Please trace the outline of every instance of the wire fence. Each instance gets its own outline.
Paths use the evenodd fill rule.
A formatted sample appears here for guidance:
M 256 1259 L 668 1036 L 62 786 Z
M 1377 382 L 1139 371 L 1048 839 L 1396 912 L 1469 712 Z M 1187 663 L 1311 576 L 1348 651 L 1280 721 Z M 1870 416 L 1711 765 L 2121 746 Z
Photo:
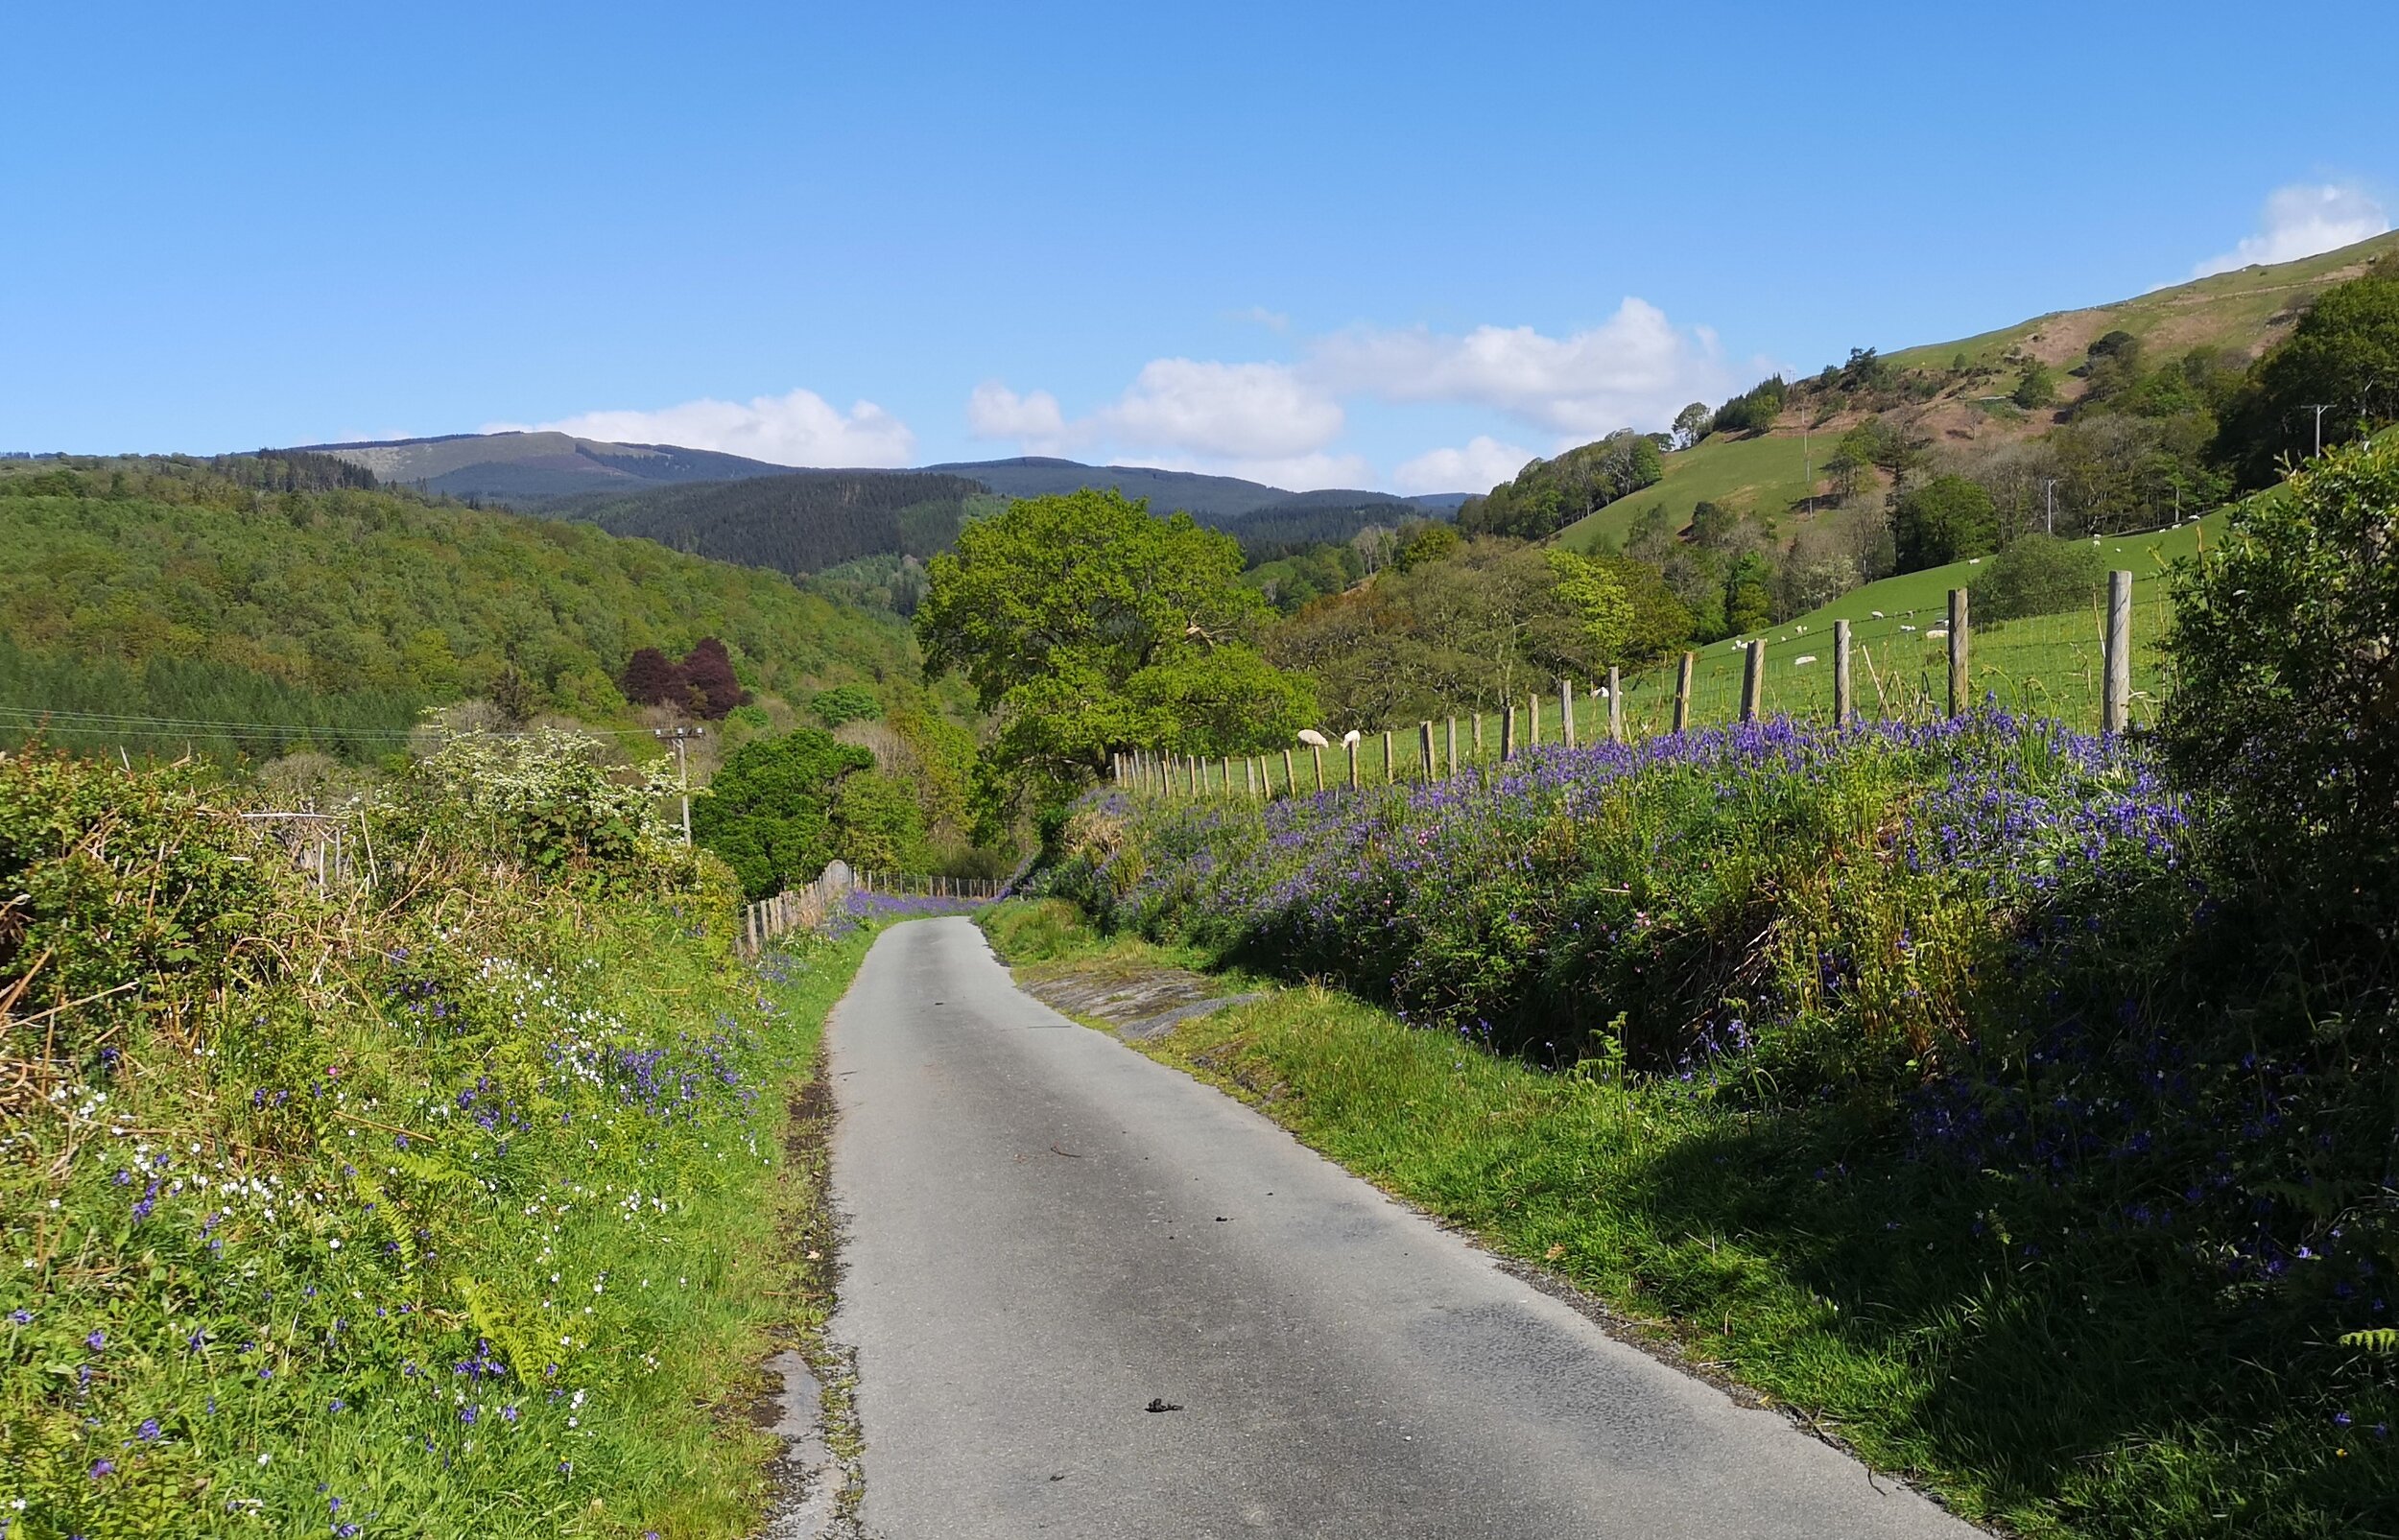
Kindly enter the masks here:
M 1137 751 L 1117 756 L 1116 780 L 1168 794 L 1273 796 L 1437 776 L 1466 766 L 1496 763 L 1525 746 L 1655 737 L 1682 725 L 1698 728 L 1778 716 L 1829 724 L 1837 720 L 1838 632 L 1827 627 L 1791 627 L 1775 637 L 1721 643 L 1616 679 L 1613 696 L 1603 683 L 1567 681 L 1503 710 L 1421 722 L 1266 755 L 1200 757 Z M 2151 724 L 2172 681 L 2159 642 L 2173 615 L 2166 584 L 2135 582 L 2120 572 L 2088 609 L 1965 626 L 1964 671 L 1952 686 L 1952 628 L 1949 609 L 1873 613 L 1847 623 L 1852 719 L 1918 722 L 1984 702 L 2094 730 Z M 2109 656 L 2110 617 L 2125 654 L 2120 700 L 2110 721 Z M 1754 656 L 1757 672 L 1754 712 L 1746 699 Z

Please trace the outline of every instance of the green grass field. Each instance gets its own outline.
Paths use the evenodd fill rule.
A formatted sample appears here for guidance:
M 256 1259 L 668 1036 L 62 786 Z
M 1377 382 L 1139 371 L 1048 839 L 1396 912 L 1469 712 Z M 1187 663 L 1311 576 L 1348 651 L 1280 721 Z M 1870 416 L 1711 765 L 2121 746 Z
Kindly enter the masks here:
M 1693 721 L 1705 725 L 1737 717 L 1746 643 L 1760 638 L 1768 643 L 1766 710 L 1806 717 L 1830 717 L 1833 622 L 1851 621 L 1860 710 L 1871 716 L 1913 715 L 1946 700 L 1945 628 L 1948 592 L 1969 584 L 1979 563 L 1960 562 L 1868 583 L 1790 623 L 1701 648 L 1695 669 Z M 2087 728 L 2097 726 L 2103 617 L 2097 598 L 2088 610 L 1972 627 L 1970 658 L 1977 692 Z M 2107 566 L 2134 573 L 2134 721 L 2143 721 L 2153 709 L 2166 680 L 2156 644 L 2170 618 L 2169 566 L 2197 552 L 2202 531 L 2220 536 L 2227 513 L 2222 510 L 2166 531 L 2101 541 Z M 1644 731 L 1659 730 L 1670 721 L 1676 665 L 1670 661 L 1627 678 L 1627 710 Z
M 1823 463 L 1838 446 L 1835 435 L 1816 434 L 1807 436 L 1742 438 L 1715 436 L 1691 448 L 1664 457 L 1664 479 L 1655 486 L 1611 504 L 1560 531 L 1556 539 L 1569 549 L 1588 554 L 1603 537 L 1621 544 L 1636 520 L 1653 509 L 1664 509 L 1676 531 L 1688 524 L 1695 505 L 1707 500 L 1747 514 L 1780 514 L 1806 494 L 1810 466 L 1820 476 Z

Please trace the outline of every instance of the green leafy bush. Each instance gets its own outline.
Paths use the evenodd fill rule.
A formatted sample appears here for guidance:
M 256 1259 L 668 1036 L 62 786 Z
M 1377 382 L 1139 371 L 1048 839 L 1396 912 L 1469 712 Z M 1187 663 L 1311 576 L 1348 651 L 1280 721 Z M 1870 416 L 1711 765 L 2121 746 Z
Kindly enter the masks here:
M 938 749 L 949 742 L 926 716 L 904 712 L 899 720 L 918 734 L 897 740 L 917 759 L 919 786 L 879 772 L 874 753 L 813 727 L 746 744 L 732 753 L 693 806 L 694 839 L 725 862 L 748 896 L 757 898 L 811 882 L 837 857 L 861 869 L 923 872 L 933 865 L 927 843 L 926 802 L 962 807 L 962 767 Z
M 2039 410 L 2055 404 L 2057 394 L 2055 375 L 2046 364 L 2035 361 L 2027 366 L 2010 394 L 2010 400 L 2019 408 L 2029 411 Z
M 2348 950 L 2387 992 L 2399 981 L 2399 936 L 2390 923 L 2399 907 L 2399 441 L 2337 449 L 2294 473 L 2281 494 L 2256 497 L 2236 508 L 2221 544 L 2177 571 L 2175 617 L 2164 643 L 2178 678 L 2160 720 L 2160 738 L 2182 781 L 2210 799 L 2217 852 L 2275 928 L 2337 956 Z
M 883 714 L 882 706 L 873 692 L 865 685 L 851 683 L 818 692 L 811 700 L 811 707 L 826 728 L 836 729 L 851 722 L 880 720 Z
M 2087 606 L 2104 580 L 2104 563 L 2098 550 L 2088 542 L 2059 539 L 2036 534 L 2020 537 L 2003 548 L 1970 580 L 1971 612 L 1978 621 L 1990 622 L 2064 612 Z

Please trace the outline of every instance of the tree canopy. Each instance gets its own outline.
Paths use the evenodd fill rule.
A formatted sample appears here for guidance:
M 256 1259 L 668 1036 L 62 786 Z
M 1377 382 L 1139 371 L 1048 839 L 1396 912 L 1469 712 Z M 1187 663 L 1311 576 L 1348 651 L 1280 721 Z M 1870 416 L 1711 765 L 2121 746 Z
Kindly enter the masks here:
M 748 742 L 728 756 L 705 793 L 694 798 L 692 817 L 695 841 L 725 860 L 751 899 L 812 882 L 836 856 L 868 869 L 920 868 L 924 863 L 924 824 L 917 799 L 909 789 L 875 771 L 875 755 L 819 729 L 803 728 L 782 736 Z
M 1066 792 L 1104 771 L 1114 751 L 1137 747 L 1206 754 L 1253 750 L 1285 743 L 1315 715 L 1310 685 L 1269 665 L 1253 644 L 1268 613 L 1262 596 L 1240 581 L 1244 557 L 1233 537 L 1200 527 L 1186 513 L 1161 519 L 1111 488 L 1024 499 L 961 532 L 956 550 L 931 561 L 928 593 L 914 619 L 929 677 L 956 668 L 999 724 L 988 758 L 1006 769 L 1016 794 Z
M 1897 503 L 1894 514 L 1894 533 L 1901 571 L 1913 571 L 1989 554 L 1996 547 L 1998 533 L 1996 510 L 1990 493 L 1975 482 L 1958 475 L 1942 475 L 1908 491 Z
M 2302 459 L 2314 453 L 2320 406 L 2323 444 L 2341 443 L 2399 416 L 2399 264 L 2386 257 L 2361 277 L 2321 294 L 2281 344 L 2261 357 L 2225 413 L 2217 451 L 2233 463 L 2244 486 L 2265 486 L 2274 481 L 2283 459 Z

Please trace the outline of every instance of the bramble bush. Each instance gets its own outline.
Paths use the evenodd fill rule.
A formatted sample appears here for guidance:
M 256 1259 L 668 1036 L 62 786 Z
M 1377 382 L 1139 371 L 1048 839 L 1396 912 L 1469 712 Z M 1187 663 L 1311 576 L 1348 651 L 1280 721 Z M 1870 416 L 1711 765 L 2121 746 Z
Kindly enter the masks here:
M 606 764 L 595 740 L 554 728 L 525 734 L 468 733 L 450 739 L 408 769 L 368 810 L 368 836 L 379 881 L 387 890 L 403 894 L 432 874 L 478 864 L 590 890 L 657 890 L 694 880 L 698 868 L 664 818 L 665 795 L 674 786 L 672 768 L 662 760 L 638 779 Z

